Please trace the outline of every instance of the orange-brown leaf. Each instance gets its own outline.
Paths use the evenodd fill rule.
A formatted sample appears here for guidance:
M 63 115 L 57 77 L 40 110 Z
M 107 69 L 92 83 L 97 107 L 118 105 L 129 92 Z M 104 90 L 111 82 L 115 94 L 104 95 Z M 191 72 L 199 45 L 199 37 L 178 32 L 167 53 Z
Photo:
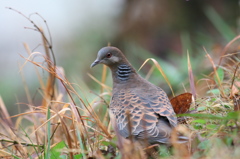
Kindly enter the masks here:
M 184 93 L 182 94 L 181 94 L 171 99 L 170 101 L 176 114 L 181 114 L 186 113 L 189 109 L 192 102 L 192 94 L 190 93 Z

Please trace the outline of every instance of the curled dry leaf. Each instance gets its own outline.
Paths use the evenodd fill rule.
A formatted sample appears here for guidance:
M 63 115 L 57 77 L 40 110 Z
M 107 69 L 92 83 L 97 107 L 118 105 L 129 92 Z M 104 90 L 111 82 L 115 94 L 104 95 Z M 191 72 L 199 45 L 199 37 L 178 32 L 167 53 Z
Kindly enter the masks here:
M 176 114 L 181 114 L 186 113 L 189 109 L 192 102 L 192 94 L 190 93 L 184 93 L 182 94 L 181 94 L 171 99 L 170 101 Z

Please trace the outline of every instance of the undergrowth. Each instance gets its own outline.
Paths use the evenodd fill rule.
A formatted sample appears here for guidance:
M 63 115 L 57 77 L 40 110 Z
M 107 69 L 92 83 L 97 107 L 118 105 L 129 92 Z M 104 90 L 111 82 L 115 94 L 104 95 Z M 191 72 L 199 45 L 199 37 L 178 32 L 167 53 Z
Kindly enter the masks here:
M 40 33 L 44 42 L 45 54 L 41 53 L 31 52 L 27 44 L 25 44 L 26 52 L 30 55 L 27 57 L 23 57 L 26 61 L 20 69 L 20 73 L 27 63 L 32 63 L 36 70 L 36 75 L 39 81 L 42 98 L 42 102 L 41 106 L 34 105 L 29 94 L 27 84 L 24 85 L 24 89 L 28 98 L 28 103 L 21 103 L 29 107 L 24 112 L 10 117 L 3 100 L 0 97 L 0 158 L 7 158 L 67 158 L 76 159 L 81 158 L 85 159 L 95 158 L 99 159 L 104 158 L 144 158 L 144 151 L 137 144 L 122 140 L 114 132 L 109 119 L 108 110 L 111 94 L 111 87 L 105 84 L 107 68 L 103 67 L 101 80 L 89 74 L 92 79 L 100 85 L 100 94 L 85 91 L 77 84 L 70 82 L 65 76 L 63 68 L 56 65 L 51 43 L 46 37 L 42 29 L 38 27 L 35 23 L 25 16 L 34 26 L 36 30 Z M 227 48 L 239 38 L 239 35 L 226 46 L 221 54 L 220 62 L 216 65 L 211 58 L 210 54 L 205 50 L 206 56 L 212 65 L 212 73 L 206 76 L 205 78 L 195 82 L 193 73 L 191 69 L 191 61 L 188 56 L 188 68 L 190 88 L 193 100 L 189 111 L 184 114 L 179 114 L 177 117 L 185 119 L 180 121 L 177 130 L 189 137 L 190 141 L 187 146 L 173 144 L 171 150 L 161 146 L 158 156 L 164 158 L 220 158 L 229 159 L 240 157 L 239 96 L 239 60 L 235 53 L 225 55 Z M 158 69 L 165 79 L 171 89 L 171 85 L 168 80 L 161 67 L 155 59 L 147 59 L 153 62 L 152 69 Z M 199 85 L 204 86 L 207 90 L 205 97 L 199 97 L 196 87 Z M 37 68 L 40 68 L 48 73 L 48 78 L 45 82 Z M 90 100 L 83 95 L 89 93 L 96 95 L 94 99 Z M 43 60 L 42 64 L 33 60 L 35 56 L 40 56 Z M 12 118 L 16 118 L 16 123 L 12 122 Z M 149 71 L 148 78 L 152 71 Z

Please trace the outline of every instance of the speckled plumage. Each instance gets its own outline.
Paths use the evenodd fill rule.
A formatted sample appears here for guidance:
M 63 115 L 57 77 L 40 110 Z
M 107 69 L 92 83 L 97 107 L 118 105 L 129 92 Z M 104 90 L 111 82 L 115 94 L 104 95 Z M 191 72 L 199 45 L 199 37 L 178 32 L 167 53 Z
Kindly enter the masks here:
M 112 73 L 113 83 L 113 88 L 112 99 L 110 105 L 110 111 L 115 119 L 112 121 L 116 121 L 117 126 L 117 130 L 122 137 L 127 138 L 131 135 L 133 136 L 135 140 L 143 140 L 147 137 L 147 141 L 151 144 L 160 143 L 166 144 L 170 144 L 170 138 L 172 130 L 177 124 L 177 119 L 175 113 L 165 92 L 160 88 L 156 86 L 139 76 L 120 50 L 114 47 L 103 47 L 98 53 L 97 59 L 93 63 L 91 66 L 92 67 L 100 63 L 107 65 L 111 69 Z M 131 130 L 129 127 L 128 115 L 129 113 L 131 124 Z

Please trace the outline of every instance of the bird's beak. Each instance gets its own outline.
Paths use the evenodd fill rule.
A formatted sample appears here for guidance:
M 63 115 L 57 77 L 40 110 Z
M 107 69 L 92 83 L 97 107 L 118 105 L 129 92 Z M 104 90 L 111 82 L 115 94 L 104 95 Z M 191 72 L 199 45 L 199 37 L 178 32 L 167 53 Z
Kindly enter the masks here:
M 91 68 L 100 63 L 100 61 L 99 60 L 95 60 L 91 65 L 90 68 L 91 66 Z

